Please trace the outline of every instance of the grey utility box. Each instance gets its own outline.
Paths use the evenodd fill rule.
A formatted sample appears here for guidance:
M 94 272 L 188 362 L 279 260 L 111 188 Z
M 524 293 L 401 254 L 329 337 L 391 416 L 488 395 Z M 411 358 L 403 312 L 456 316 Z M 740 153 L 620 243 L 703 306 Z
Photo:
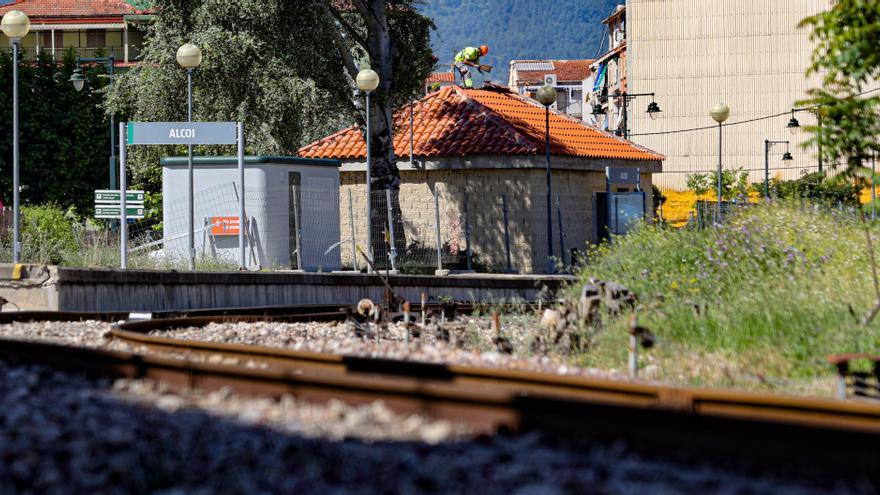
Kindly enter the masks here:
M 279 269 L 300 269 L 308 271 L 328 271 L 341 269 L 340 254 L 339 161 L 290 157 L 250 157 L 245 157 L 245 209 L 246 257 L 248 266 Z M 195 247 L 198 259 L 230 263 L 237 263 L 239 255 L 239 209 L 241 189 L 237 157 L 194 157 L 194 201 Z M 163 209 L 164 253 L 167 258 L 185 260 L 188 247 L 187 157 L 162 158 L 163 176 Z

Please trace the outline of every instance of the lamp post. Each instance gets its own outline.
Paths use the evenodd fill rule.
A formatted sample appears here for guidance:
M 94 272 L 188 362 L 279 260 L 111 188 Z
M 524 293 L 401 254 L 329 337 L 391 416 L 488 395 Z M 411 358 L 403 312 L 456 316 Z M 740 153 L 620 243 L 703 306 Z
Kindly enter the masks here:
M 599 96 L 599 101 L 606 100 L 613 98 L 622 98 L 622 106 L 623 128 L 622 135 L 624 139 L 628 139 L 628 108 L 630 100 L 634 100 L 639 97 L 651 96 L 651 101 L 648 105 L 646 112 L 652 120 L 662 111 L 655 99 L 655 93 L 635 93 L 631 94 L 624 92 L 616 92 L 616 94 Z M 603 115 L 607 113 L 600 102 L 593 106 L 593 115 Z
M 202 54 L 199 47 L 191 43 L 187 43 L 179 47 L 177 51 L 176 58 L 179 65 L 187 70 L 188 108 L 188 122 L 192 122 L 193 104 L 193 92 L 192 75 L 193 69 L 199 66 L 202 60 Z M 193 173 L 193 148 L 191 144 L 187 146 L 188 150 L 188 235 L 189 253 L 188 258 L 190 271 L 195 270 L 194 218 L 194 196 Z M 243 219 L 240 219 L 240 228 L 245 228 Z
M 719 148 L 717 177 L 718 181 L 717 190 L 717 198 L 718 214 L 720 217 L 722 202 L 722 123 L 727 120 L 730 114 L 730 110 L 728 106 L 723 103 L 718 103 L 711 108 L 710 112 L 711 118 L 718 123 L 719 139 Z
M 69 80 L 77 92 L 82 91 L 87 81 L 82 69 L 79 67 L 80 63 L 89 62 L 104 64 L 109 78 L 109 84 L 112 85 L 113 81 L 115 66 L 115 58 L 111 56 L 109 57 L 81 58 L 77 58 L 77 67 L 73 72 Z M 111 190 L 115 190 L 117 186 L 116 181 L 116 140 L 115 111 L 110 116 L 110 152 L 109 175 L 109 186 Z M 110 225 L 115 225 L 116 220 L 112 220 Z
M 536 97 L 539 102 L 545 106 L 545 140 L 546 162 L 546 179 L 547 187 L 546 194 L 547 228 L 548 260 L 548 273 L 555 273 L 555 268 L 553 261 L 552 208 L 551 207 L 552 185 L 552 177 L 550 155 L 549 118 L 549 106 L 556 102 L 557 96 L 556 90 L 553 86 L 545 85 L 538 89 Z
M 779 141 L 765 140 L 765 168 L 764 191 L 765 198 L 769 198 L 769 152 L 773 145 L 778 144 L 786 144 L 786 150 L 782 157 L 782 161 L 790 161 L 794 159 L 789 151 L 789 141 Z
M 801 126 L 798 120 L 795 116 L 795 112 L 804 111 L 811 111 L 815 113 L 818 127 L 821 134 L 822 124 L 822 118 L 818 108 L 811 109 L 807 108 L 793 108 L 791 111 L 791 118 L 786 126 L 790 131 L 793 136 Z M 823 171 L 823 161 L 821 140 L 817 140 L 817 147 L 818 169 L 819 173 Z
M 19 125 L 18 90 L 18 55 L 21 39 L 28 34 L 30 26 L 29 17 L 20 11 L 14 10 L 6 13 L 0 22 L 0 29 L 10 39 L 13 53 L 13 218 L 13 263 L 19 264 L 21 256 L 20 223 L 20 200 L 19 195 L 20 191 L 19 162 Z
M 370 94 L 377 89 L 379 85 L 379 77 L 377 73 L 368 67 L 360 71 L 356 78 L 356 83 L 358 88 L 365 93 L 366 105 L 366 179 L 365 183 L 366 187 L 367 250 L 367 254 L 370 259 L 367 270 L 371 271 L 370 267 L 373 262 L 372 228 L 371 181 L 371 165 L 372 161 L 371 146 L 370 101 Z

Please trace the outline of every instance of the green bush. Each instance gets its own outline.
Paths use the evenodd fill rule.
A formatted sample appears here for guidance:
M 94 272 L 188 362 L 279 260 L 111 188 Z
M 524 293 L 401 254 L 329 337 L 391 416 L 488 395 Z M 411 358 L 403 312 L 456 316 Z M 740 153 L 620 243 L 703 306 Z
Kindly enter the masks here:
M 654 354 L 674 379 L 697 383 L 724 384 L 727 376 L 777 377 L 790 383 L 819 380 L 833 389 L 833 369 L 823 361 L 827 354 L 849 352 L 877 353 L 880 349 L 880 319 L 867 328 L 856 322 L 874 303 L 864 224 L 842 213 L 780 203 L 743 210 L 718 227 L 699 231 L 660 229 L 646 224 L 628 235 L 593 249 L 582 276 L 620 282 L 636 292 L 641 302 L 643 324 L 655 331 L 662 343 Z M 612 320 L 584 364 L 612 367 L 624 366 L 626 355 L 626 317 Z M 871 225 L 874 238 L 880 238 L 880 227 Z
M 827 177 L 821 171 L 804 175 L 800 179 L 785 181 L 771 178 L 770 185 L 771 196 L 775 196 L 781 199 L 806 199 L 819 204 L 830 206 L 842 205 L 846 206 L 859 207 L 860 203 L 860 190 L 868 184 L 861 178 L 845 177 L 841 176 Z M 763 183 L 754 186 L 763 192 Z
M 62 263 L 67 253 L 78 250 L 78 245 L 73 226 L 79 221 L 71 210 L 65 211 L 55 204 L 32 206 L 22 206 L 21 214 L 22 260 L 29 263 L 52 264 Z

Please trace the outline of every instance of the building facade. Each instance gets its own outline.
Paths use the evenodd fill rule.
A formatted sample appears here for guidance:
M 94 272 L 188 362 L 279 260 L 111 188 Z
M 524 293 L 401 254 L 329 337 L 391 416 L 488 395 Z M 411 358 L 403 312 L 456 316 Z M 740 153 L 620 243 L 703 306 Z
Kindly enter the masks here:
M 604 53 L 590 65 L 591 74 L 585 84 L 588 88 L 586 105 L 589 115 L 585 120 L 594 124 L 601 129 L 625 135 L 628 123 L 624 117 L 624 105 L 627 101 L 622 95 L 627 93 L 627 70 L 626 10 L 624 5 L 618 5 L 612 14 L 603 20 L 605 35 L 603 42 Z
M 688 174 L 710 172 L 717 169 L 719 149 L 717 124 L 709 117 L 711 105 L 722 102 L 730 107 L 730 117 L 723 129 L 722 162 L 724 170 L 748 170 L 751 183 L 764 180 L 765 140 L 788 140 L 794 161 L 782 162 L 785 144 L 775 146 L 770 153 L 770 175 L 790 179 L 818 170 L 819 156 L 816 149 L 802 149 L 801 144 L 808 138 L 802 131 L 792 134 L 786 126 L 798 101 L 804 99 L 808 89 L 822 86 L 819 76 L 805 76 L 813 47 L 807 29 L 797 28 L 801 20 L 830 7 L 832 0 L 628 0 L 626 5 L 627 23 L 627 82 L 630 92 L 654 92 L 663 110 L 662 116 L 653 120 L 641 109 L 630 113 L 631 140 L 644 146 L 661 151 L 667 156 L 663 173 L 655 179 L 662 188 L 685 189 Z M 815 118 L 808 111 L 795 114 L 801 125 L 815 125 Z
M 482 265 L 494 271 L 505 271 L 508 245 L 512 269 L 519 272 L 546 272 L 548 262 L 547 186 L 545 144 L 545 109 L 537 102 L 500 86 L 468 90 L 453 86 L 442 89 L 413 104 L 413 132 L 409 133 L 409 107 L 400 109 L 395 117 L 395 148 L 401 179 L 399 198 L 400 215 L 394 223 L 401 224 L 407 243 L 401 250 L 429 249 L 429 260 L 436 242 L 444 253 L 460 253 L 468 243 Z M 606 167 L 623 168 L 640 176 L 641 189 L 648 192 L 644 212 L 650 219 L 652 174 L 660 172 L 663 156 L 552 110 L 549 123 L 552 181 L 550 234 L 553 239 L 555 259 L 569 261 L 604 234 L 601 210 L 605 207 Z M 341 160 L 341 233 L 356 230 L 357 245 L 366 246 L 364 223 L 367 197 L 365 184 L 366 150 L 361 131 L 353 126 L 298 150 L 301 157 Z M 386 203 L 383 190 L 372 194 L 373 219 Z M 413 157 L 409 157 L 409 135 L 413 135 Z M 342 252 L 343 265 L 350 264 L 350 254 Z M 618 192 L 631 191 L 633 186 L 615 187 Z
M 66 50 L 73 49 L 78 57 L 112 56 L 118 65 L 123 67 L 137 61 L 144 42 L 144 25 L 152 21 L 150 8 L 153 2 L 141 0 L 19 0 L 0 7 L 0 16 L 11 10 L 19 10 L 28 15 L 31 23 L 30 32 L 22 41 L 23 58 L 34 58 L 40 53 L 47 53 L 59 61 Z M 0 46 L 9 47 L 9 40 L 0 32 Z
M 590 76 L 590 65 L 593 60 L 511 60 L 509 67 L 509 88 L 521 95 L 534 96 L 538 88 L 544 85 L 549 85 L 555 87 L 557 91 L 557 99 L 552 108 L 578 119 L 583 119 L 589 115 L 584 106 L 585 82 Z

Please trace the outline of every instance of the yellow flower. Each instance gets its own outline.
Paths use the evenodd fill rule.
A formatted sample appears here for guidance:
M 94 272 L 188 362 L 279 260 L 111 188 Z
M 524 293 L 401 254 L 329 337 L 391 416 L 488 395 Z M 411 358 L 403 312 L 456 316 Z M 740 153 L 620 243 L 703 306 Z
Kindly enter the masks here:
M 678 288 L 678 283 L 674 281 L 670 284 L 670 288 L 673 289 L 673 290 Z

